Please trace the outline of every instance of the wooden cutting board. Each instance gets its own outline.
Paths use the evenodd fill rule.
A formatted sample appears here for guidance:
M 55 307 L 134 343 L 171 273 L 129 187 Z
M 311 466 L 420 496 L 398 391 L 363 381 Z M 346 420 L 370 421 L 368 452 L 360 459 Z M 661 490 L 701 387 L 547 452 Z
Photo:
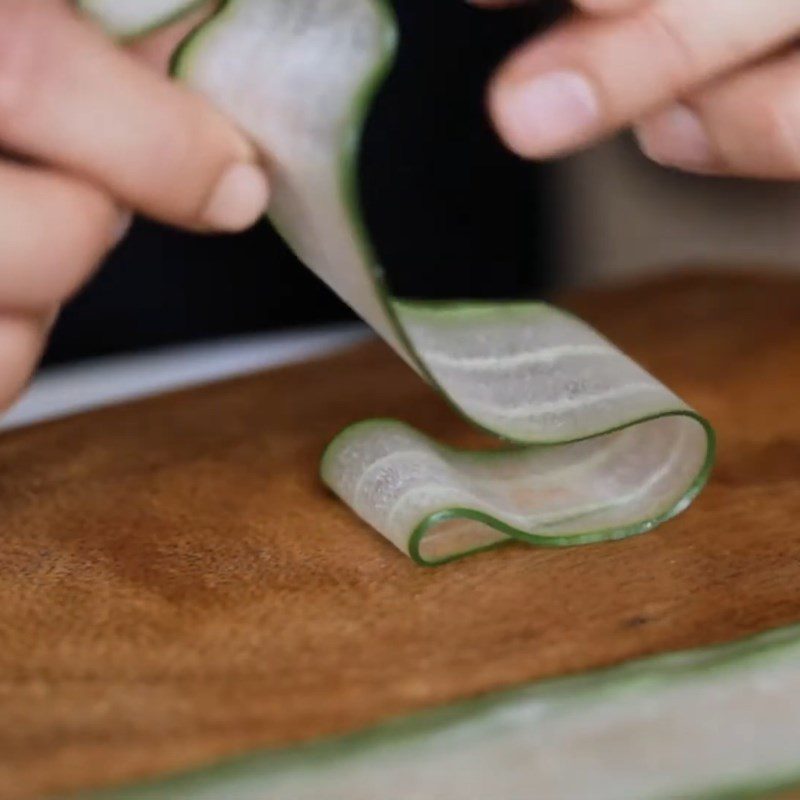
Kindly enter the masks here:
M 436 569 L 419 568 L 352 516 L 316 479 L 316 464 L 326 441 L 349 422 L 370 416 L 399 416 L 452 443 L 482 442 L 396 358 L 377 342 L 325 360 L 88 414 L 0 437 L 0 797 L 18 799 L 127 781 L 203 764 L 239 751 L 355 729 L 393 715 L 544 677 L 584 670 L 660 652 L 724 641 L 800 620 L 800 282 L 786 277 L 700 274 L 623 289 L 576 294 L 565 300 L 715 422 L 721 438 L 719 464 L 710 488 L 688 513 L 652 534 L 620 543 L 557 551 L 514 546 Z

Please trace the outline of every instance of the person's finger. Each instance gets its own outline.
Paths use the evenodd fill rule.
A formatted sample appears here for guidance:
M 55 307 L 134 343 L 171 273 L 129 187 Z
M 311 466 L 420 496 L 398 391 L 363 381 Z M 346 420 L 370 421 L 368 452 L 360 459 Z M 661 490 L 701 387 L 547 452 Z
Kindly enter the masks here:
M 0 363 L 3 367 L 0 371 L 0 410 L 5 410 L 15 401 L 27 384 L 41 356 L 54 315 L 52 310 L 32 314 L 4 311 L 0 308 Z
M 241 230 L 256 221 L 266 205 L 268 190 L 265 174 L 257 164 L 253 148 L 239 132 L 199 96 L 156 75 L 107 39 L 103 34 L 57 0 L 1 0 L 0 5 L 0 143 L 18 153 L 56 165 L 90 180 L 131 208 L 167 222 L 198 229 Z
M 579 9 L 589 14 L 606 15 L 615 15 L 629 12 L 649 2 L 653 2 L 655 0 L 573 0 L 574 5 Z
M 573 0 L 573 4 L 577 9 L 589 14 L 604 15 L 613 15 L 628 12 L 652 0 Z M 472 5 L 482 8 L 499 10 L 524 5 L 535 5 L 540 0 L 466 0 Z
M 800 33 L 800 2 L 793 0 L 658 0 L 624 16 L 598 18 L 576 17 L 523 48 L 499 71 L 490 91 L 490 106 L 499 132 L 511 148 L 525 157 L 552 157 L 584 146 L 634 121 L 718 75 L 765 55 Z
M 617 14 L 629 11 L 652 0 L 573 0 L 573 5 L 578 9 L 591 14 Z M 489 9 L 500 9 L 529 4 L 536 4 L 540 0 L 466 0 L 473 5 Z
M 160 74 L 168 73 L 175 50 L 197 26 L 212 15 L 218 3 L 212 1 L 200 6 L 173 24 L 137 39 L 128 44 L 127 49 L 144 63 L 154 67 Z
M 78 179 L 33 166 L 0 162 L 0 311 L 39 310 L 61 304 L 78 289 L 122 234 L 126 217 L 107 195 Z
M 637 127 L 637 135 L 645 153 L 659 163 L 690 171 L 772 179 L 800 179 L 800 53 L 793 53 L 766 62 L 723 80 L 681 103 L 655 114 Z

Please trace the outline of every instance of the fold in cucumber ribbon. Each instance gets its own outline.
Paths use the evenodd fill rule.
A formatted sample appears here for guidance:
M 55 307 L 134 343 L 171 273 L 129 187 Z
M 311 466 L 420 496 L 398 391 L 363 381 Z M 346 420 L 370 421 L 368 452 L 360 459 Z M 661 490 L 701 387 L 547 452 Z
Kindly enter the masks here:
M 229 0 L 218 14 L 190 37 L 176 58 L 176 72 L 237 122 L 266 154 L 274 187 L 270 219 L 301 260 L 367 321 L 417 373 L 441 393 L 469 422 L 511 443 L 507 450 L 467 452 L 443 446 L 397 420 L 373 420 L 348 427 L 326 450 L 321 469 L 323 480 L 361 517 L 420 564 L 438 564 L 515 539 L 543 546 L 562 546 L 618 539 L 647 531 L 685 509 L 704 486 L 714 459 L 714 432 L 706 420 L 593 329 L 569 314 L 543 303 L 432 303 L 393 299 L 373 253 L 359 208 L 357 182 L 360 135 L 372 101 L 393 60 L 398 28 L 388 7 L 378 0 Z M 117 35 L 135 34 L 170 20 L 198 4 L 189 0 L 83 0 L 82 5 Z

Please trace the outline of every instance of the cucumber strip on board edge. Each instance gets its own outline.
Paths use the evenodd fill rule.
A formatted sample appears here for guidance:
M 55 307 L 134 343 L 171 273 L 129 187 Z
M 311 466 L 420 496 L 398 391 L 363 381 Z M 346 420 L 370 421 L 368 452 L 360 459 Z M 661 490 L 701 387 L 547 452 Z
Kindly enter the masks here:
M 397 720 L 364 732 L 287 749 L 267 751 L 162 782 L 92 795 L 92 800 L 316 800 L 489 800 L 690 800 L 757 797 L 800 783 L 800 626 L 775 630 L 742 642 L 656 657 L 593 673 L 541 682 Z

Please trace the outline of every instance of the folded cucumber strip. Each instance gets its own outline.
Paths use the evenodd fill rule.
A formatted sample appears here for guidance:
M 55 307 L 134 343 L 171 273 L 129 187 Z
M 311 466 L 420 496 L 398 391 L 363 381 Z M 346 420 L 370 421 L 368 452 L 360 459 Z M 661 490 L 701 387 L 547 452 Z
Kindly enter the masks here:
M 684 509 L 704 486 L 713 463 L 714 435 L 709 424 L 654 378 L 586 324 L 564 312 L 542 303 L 432 303 L 400 301 L 391 296 L 373 253 L 360 212 L 356 179 L 361 131 L 373 97 L 393 60 L 397 27 L 387 7 L 376 0 L 229 0 L 217 16 L 192 36 L 177 58 L 177 73 L 212 100 L 254 138 L 269 163 L 274 189 L 270 218 L 299 257 L 365 319 L 419 375 L 440 391 L 468 421 L 514 445 L 503 452 L 465 453 L 442 447 L 396 421 L 377 421 L 348 428 L 329 448 L 322 463 L 322 478 L 355 512 L 420 564 L 437 564 L 516 539 L 539 545 L 562 546 L 616 539 L 647 531 Z M 87 0 L 117 32 L 128 14 L 137 27 L 145 22 L 142 0 Z M 152 8 L 156 22 L 173 3 L 163 0 Z
M 678 798 L 741 798 L 800 783 L 800 628 L 780 629 L 740 643 L 663 656 L 603 671 L 494 694 L 453 707 L 421 714 L 348 737 L 247 757 L 225 765 L 164 782 L 101 795 L 104 800 L 219 800 L 346 800 L 398 797 L 449 800 L 486 797 L 495 800 L 671 800 Z

